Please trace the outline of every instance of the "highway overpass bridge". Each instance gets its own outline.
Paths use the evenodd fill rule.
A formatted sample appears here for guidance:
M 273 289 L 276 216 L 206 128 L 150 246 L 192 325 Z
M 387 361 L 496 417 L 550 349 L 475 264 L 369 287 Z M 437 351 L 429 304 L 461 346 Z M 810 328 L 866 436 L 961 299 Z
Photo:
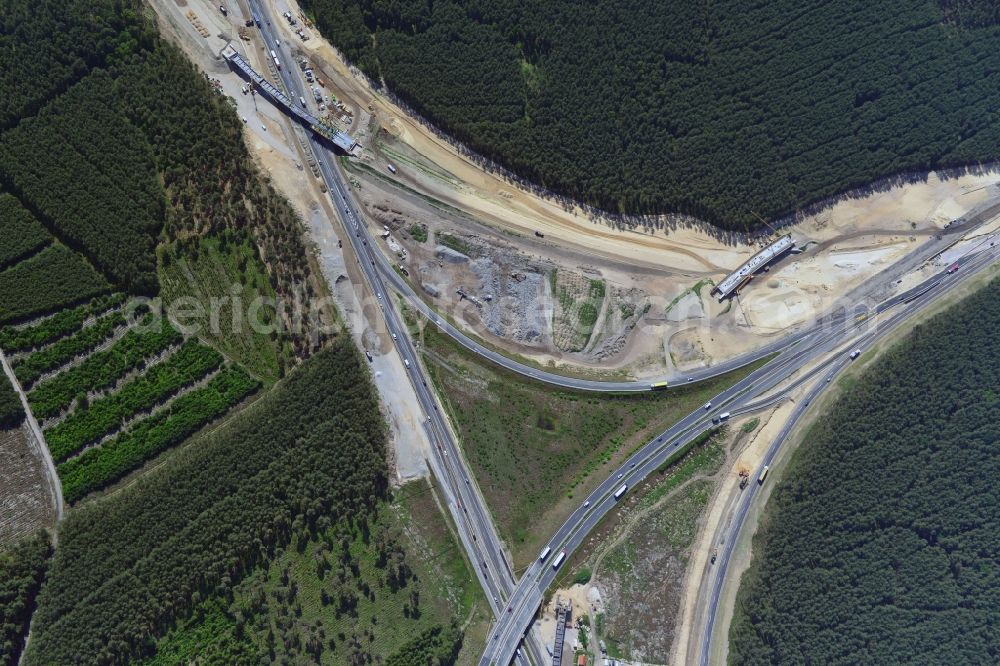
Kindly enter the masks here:
M 794 247 L 794 242 L 789 234 L 785 234 L 757 253 L 736 270 L 729 275 L 713 289 L 713 293 L 717 295 L 720 302 L 734 294 L 752 278 L 754 274 Z
M 266 97 L 315 133 L 349 155 L 357 155 L 361 150 L 361 146 L 349 135 L 341 131 L 326 126 L 317 118 L 298 106 L 286 95 L 260 75 L 243 57 L 238 54 L 232 44 L 228 44 L 220 53 L 234 69 L 262 92 Z

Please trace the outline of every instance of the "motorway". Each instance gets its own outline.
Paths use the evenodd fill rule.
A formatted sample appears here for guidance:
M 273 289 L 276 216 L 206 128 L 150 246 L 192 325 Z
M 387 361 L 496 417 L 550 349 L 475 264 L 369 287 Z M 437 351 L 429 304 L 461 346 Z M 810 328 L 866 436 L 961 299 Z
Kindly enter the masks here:
M 903 321 L 965 279 L 995 262 L 1000 248 L 989 247 L 965 258 L 959 274 L 940 272 L 915 287 L 880 304 L 865 317 L 809 334 L 800 344 L 775 358 L 711 400 L 711 408 L 693 412 L 644 446 L 593 491 L 548 542 L 553 554 L 544 562 L 538 560 L 525 572 L 510 602 L 513 609 L 494 630 L 479 666 L 507 664 L 527 628 L 531 625 L 545 591 L 557 577 L 558 571 L 549 565 L 557 553 L 565 551 L 567 559 L 583 542 L 587 535 L 617 503 L 613 494 L 624 483 L 631 489 L 666 462 L 680 454 L 691 441 L 713 426 L 712 420 L 724 409 L 733 413 L 747 413 L 773 403 L 776 398 L 752 401 L 789 378 L 802 367 L 817 364 L 809 378 L 826 369 L 830 379 L 845 366 L 851 350 L 867 348 Z M 708 646 L 725 570 L 743 520 L 736 520 L 722 548 L 710 603 L 711 607 L 705 640 Z M 772 443 L 763 464 L 770 464 L 787 435 L 810 403 L 830 383 L 824 380 L 811 389 L 804 400 L 797 404 L 781 435 Z M 898 307 L 872 334 L 862 334 L 862 342 L 856 340 L 873 317 Z M 740 499 L 744 518 L 758 487 L 755 483 Z M 805 381 L 806 377 L 785 388 L 783 393 Z M 702 653 L 707 660 L 707 646 Z
M 309 141 L 333 205 L 349 239 L 367 284 L 373 292 L 394 345 L 404 361 L 410 381 L 419 403 L 428 417 L 424 425 L 433 448 L 429 463 L 443 490 L 458 533 L 495 615 L 502 613 L 505 601 L 514 589 L 515 579 L 488 510 L 458 445 L 441 413 L 407 329 L 398 313 L 377 266 L 383 255 L 369 241 L 370 235 L 341 175 L 331 164 L 333 157 L 325 145 L 307 132 Z M 275 48 L 285 66 L 277 72 L 290 98 L 311 98 L 298 74 L 288 44 L 278 38 L 273 22 L 284 19 L 271 15 L 266 2 L 247 0 L 250 10 L 262 19 L 260 31 L 267 48 Z M 544 663 L 539 641 L 531 641 L 528 648 L 537 664 Z
M 717 541 L 719 548 L 716 565 L 709 571 L 708 582 L 709 594 L 699 646 L 698 664 L 705 666 L 709 663 L 714 631 L 717 621 L 720 600 L 735 547 L 746 522 L 752 504 L 761 491 L 763 486 L 753 481 L 739 498 L 735 513 L 726 531 Z M 1000 246 L 994 246 L 991 242 L 990 246 L 964 258 L 958 273 L 950 275 L 944 272 L 911 291 L 905 303 L 907 307 L 895 313 L 885 322 L 879 325 L 876 333 L 855 346 L 863 352 L 893 330 L 907 318 L 948 291 L 994 263 L 1000 258 Z M 769 446 L 760 466 L 750 478 L 757 480 L 764 466 L 772 466 L 792 430 L 804 414 L 808 406 L 848 364 L 842 355 L 826 372 L 824 380 L 814 385 L 797 405 L 779 433 Z
M 789 378 L 803 366 L 814 364 L 856 336 L 858 321 L 844 309 L 749 354 L 685 375 L 695 381 L 735 369 L 772 353 L 782 352 L 773 360 L 712 399 L 712 409 L 695 411 L 638 450 L 618 471 L 600 484 L 548 542 L 554 553 L 545 564 L 536 560 L 517 585 L 486 505 L 431 390 L 414 345 L 393 304 L 388 286 L 402 293 L 408 302 L 447 334 L 473 352 L 505 368 L 537 380 L 572 389 L 596 391 L 647 391 L 652 381 L 608 382 L 570 378 L 527 366 L 484 347 L 435 313 L 412 289 L 377 248 L 327 148 L 310 134 L 309 141 L 335 210 L 344 227 L 365 278 L 383 314 L 387 330 L 407 367 L 411 385 L 428 418 L 424 425 L 433 448 L 429 462 L 442 487 L 461 540 L 499 622 L 490 635 L 481 664 L 508 664 L 535 616 L 544 593 L 558 573 L 548 563 L 563 549 L 569 556 L 615 504 L 613 492 L 623 484 L 634 487 L 712 425 L 710 420 L 725 408 L 737 414 L 757 408 L 764 403 L 751 401 Z M 288 44 L 277 38 L 272 21 L 278 21 L 261 0 L 247 0 L 252 10 L 265 20 L 260 30 L 267 46 L 274 45 L 286 67 L 277 73 L 290 98 L 310 97 L 298 76 Z M 880 304 L 869 314 L 877 314 L 904 303 L 905 307 L 889 321 L 901 320 L 956 282 L 941 274 Z M 535 664 L 545 663 L 537 639 L 525 643 Z M 844 350 L 824 362 L 836 372 L 843 365 Z M 798 419 L 809 398 L 797 407 L 787 429 Z M 962 270 L 964 275 L 982 268 L 978 264 Z M 742 498 L 749 503 L 756 487 Z M 811 391 L 818 393 L 827 383 L 823 382 Z

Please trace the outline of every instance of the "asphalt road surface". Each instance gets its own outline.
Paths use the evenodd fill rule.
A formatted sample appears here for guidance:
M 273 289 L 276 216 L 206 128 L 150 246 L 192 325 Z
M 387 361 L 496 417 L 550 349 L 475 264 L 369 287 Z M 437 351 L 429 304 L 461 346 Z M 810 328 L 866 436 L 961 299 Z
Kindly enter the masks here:
M 543 595 L 558 573 L 550 563 L 557 553 L 565 552 L 568 558 L 592 530 L 616 504 L 614 493 L 624 483 L 631 489 L 671 458 L 675 457 L 698 435 L 713 426 L 712 420 L 722 412 L 743 413 L 762 406 L 772 400 L 754 400 L 805 366 L 817 363 L 831 378 L 845 366 L 853 349 L 865 349 L 940 295 L 997 260 L 999 248 L 989 247 L 962 260 L 962 266 L 956 274 L 940 273 L 904 293 L 890 299 L 874 308 L 875 315 L 899 307 L 886 321 L 866 333 L 871 315 L 866 316 L 808 335 L 794 348 L 783 353 L 712 399 L 710 409 L 698 409 L 648 443 L 599 485 L 567 520 L 548 543 L 553 553 L 545 563 L 537 559 L 522 578 L 511 600 L 512 612 L 502 617 L 480 661 L 481 666 L 507 664 L 533 619 Z M 830 383 L 823 381 L 816 385 L 796 408 L 781 434 L 771 446 L 763 464 L 770 464 L 787 435 L 810 403 Z M 733 523 L 734 533 L 729 536 L 720 552 L 710 605 L 712 619 L 718 604 L 718 595 L 741 521 L 736 519 Z M 758 488 L 755 483 L 742 499 L 743 517 Z M 712 628 L 711 620 L 707 625 L 706 641 L 710 640 Z M 804 379 L 781 391 L 785 393 Z
M 795 425 L 802 417 L 811 401 L 817 397 L 848 364 L 842 357 L 826 371 L 825 380 L 815 385 L 807 394 L 804 400 L 797 404 L 790 418 L 768 448 L 761 465 L 751 477 L 754 481 L 748 485 L 740 497 L 734 516 L 725 532 L 719 540 L 719 551 L 716 563 L 710 571 L 708 578 L 709 593 L 704 625 L 701 631 L 699 662 L 703 666 L 707 666 L 717 619 L 721 594 L 735 546 L 746 521 L 751 506 L 762 487 L 756 481 L 764 467 L 772 465 Z M 942 294 L 991 265 L 1000 257 L 1000 246 L 989 246 L 973 255 L 964 258 L 957 273 L 953 274 L 942 273 L 914 289 L 907 299 L 901 300 L 905 307 L 878 327 L 876 334 L 858 344 L 857 348 L 864 351 L 894 329 L 900 323 Z
M 624 484 L 632 488 L 712 425 L 711 419 L 724 411 L 740 414 L 781 397 L 753 401 L 805 366 L 815 363 L 857 336 L 866 319 L 843 308 L 758 350 L 679 377 L 627 382 L 607 382 L 566 377 L 525 365 L 486 348 L 449 323 L 418 296 L 375 245 L 325 144 L 309 134 L 309 141 L 332 201 L 398 351 L 407 364 L 411 385 L 428 417 L 424 425 L 434 448 L 430 464 L 442 487 L 461 540 L 498 619 L 490 634 L 481 664 L 507 664 L 512 660 L 541 603 L 543 594 L 558 573 L 550 564 L 561 550 L 570 555 L 615 504 L 614 492 Z M 705 379 L 736 369 L 775 352 L 779 356 L 711 400 L 712 409 L 695 411 L 651 441 L 597 487 L 548 542 L 553 552 L 545 562 L 535 561 L 517 585 L 483 499 L 458 446 L 438 408 L 415 348 L 389 296 L 389 287 L 399 292 L 416 309 L 464 347 L 500 366 L 527 377 L 561 387 L 589 391 L 645 391 L 662 379 L 675 383 Z M 286 43 L 279 40 L 272 22 L 285 20 L 271 14 L 260 0 L 248 0 L 251 8 L 265 21 L 260 30 L 266 45 L 275 47 L 286 66 L 278 73 L 290 99 L 310 98 Z M 943 273 L 876 306 L 867 317 L 901 305 L 905 306 L 889 320 L 897 323 L 959 280 Z M 995 203 L 971 214 L 910 257 L 911 268 L 948 246 L 955 235 L 995 214 L 1000 205 Z M 992 248 L 963 264 L 962 277 L 982 269 L 995 259 Z M 828 384 L 822 381 L 795 410 L 783 433 L 788 433 L 812 398 Z M 718 561 L 727 566 L 741 521 L 736 521 Z M 839 356 L 829 356 L 825 366 L 833 374 L 843 367 L 846 351 L 840 349 Z M 525 644 L 536 664 L 547 663 L 536 639 Z M 896 276 L 891 269 L 866 285 L 869 290 L 886 284 Z M 768 460 L 773 459 L 785 438 L 783 434 L 770 447 Z M 720 589 L 726 566 L 717 566 L 714 589 Z M 756 483 L 741 499 L 741 507 L 750 503 L 757 491 Z M 706 642 L 711 640 L 714 609 L 706 626 Z M 882 326 L 878 334 L 861 344 L 868 346 L 890 327 Z M 709 603 L 717 609 L 717 594 Z
M 460 538 L 495 614 L 502 614 L 515 584 L 514 577 L 489 513 L 460 450 L 439 409 L 408 332 L 393 304 L 378 267 L 385 260 L 376 248 L 339 172 L 332 164 L 333 154 L 308 131 L 308 138 L 331 201 L 346 232 L 365 278 L 384 317 L 386 327 L 398 352 L 405 361 L 410 381 L 419 403 L 428 416 L 424 425 L 433 447 L 430 464 L 442 487 Z M 248 0 L 251 11 L 262 18 L 261 35 L 268 48 L 275 48 L 285 66 L 277 73 L 291 100 L 301 97 L 310 98 L 287 44 L 279 38 L 273 22 L 286 20 L 271 14 L 267 5 L 259 0 Z M 528 645 L 537 663 L 544 663 L 539 641 L 533 641 Z

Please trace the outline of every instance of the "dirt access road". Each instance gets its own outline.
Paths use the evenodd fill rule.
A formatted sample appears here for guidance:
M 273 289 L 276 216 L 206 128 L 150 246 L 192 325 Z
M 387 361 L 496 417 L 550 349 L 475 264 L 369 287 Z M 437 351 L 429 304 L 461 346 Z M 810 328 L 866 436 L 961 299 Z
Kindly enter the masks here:
M 367 84 L 312 27 L 304 27 L 309 39 L 303 42 L 283 19 L 274 26 L 324 80 L 326 90 L 349 109 L 353 124 L 346 128 L 366 147 L 360 162 L 388 179 L 387 165 L 394 162 L 398 172 L 390 179 L 400 187 L 395 191 L 377 179 L 360 176 L 358 197 L 371 213 L 374 205 L 403 210 L 414 203 L 412 192 L 454 208 L 498 235 L 485 243 L 507 243 L 527 257 L 543 257 L 562 269 L 588 270 L 627 289 L 639 284 L 647 287 L 653 306 L 649 314 L 655 330 L 641 329 L 614 346 L 615 355 L 568 354 L 553 343 L 553 331 L 542 331 L 537 344 L 526 346 L 501 334 L 482 333 L 489 342 L 547 364 L 554 359 L 568 366 L 612 368 L 643 377 L 686 355 L 696 364 L 710 364 L 728 356 L 752 349 L 823 312 L 833 301 L 906 255 L 920 242 L 986 198 L 1000 174 L 993 170 L 944 180 L 932 172 L 920 180 L 863 196 L 845 198 L 787 228 L 806 253 L 783 260 L 770 274 L 748 286 L 734 310 L 718 307 L 706 294 L 688 315 L 672 311 L 673 320 L 662 326 L 657 317 L 703 277 L 717 281 L 758 249 L 753 245 L 722 242 L 702 225 L 670 215 L 641 218 L 635 228 L 622 231 L 588 215 L 582 208 L 537 195 L 487 171 L 444 138 Z M 468 282 L 467 275 L 450 282 L 445 274 L 442 294 L 433 302 L 446 312 L 459 307 L 454 288 Z M 304 25 L 304 17 L 295 0 L 269 0 L 278 15 L 288 11 L 300 19 L 296 29 Z M 413 214 L 409 219 L 432 224 L 444 217 L 438 209 L 423 202 L 425 215 Z M 687 330 L 710 322 L 720 335 Z M 479 323 L 474 316 L 458 320 L 473 328 Z M 600 341 L 591 340 L 587 349 L 601 351 Z M 633 268 L 631 276 L 622 270 L 623 265 Z

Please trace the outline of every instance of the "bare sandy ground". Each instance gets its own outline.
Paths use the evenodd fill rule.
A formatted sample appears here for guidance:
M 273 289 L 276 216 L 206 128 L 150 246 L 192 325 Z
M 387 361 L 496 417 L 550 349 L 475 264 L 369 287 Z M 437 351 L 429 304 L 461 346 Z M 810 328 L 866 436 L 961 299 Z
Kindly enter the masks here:
M 768 273 L 751 282 L 735 305 L 720 306 L 704 289 L 696 316 L 661 318 L 667 305 L 702 278 L 718 281 L 758 249 L 754 245 L 724 243 L 698 226 L 661 230 L 665 218 L 648 218 L 634 230 L 619 230 L 589 217 L 584 211 L 526 191 L 485 170 L 367 84 L 314 29 L 304 27 L 311 38 L 303 43 L 280 18 L 273 24 L 286 41 L 307 58 L 326 85 L 324 90 L 348 106 L 355 121 L 346 129 L 367 146 L 361 161 L 384 173 L 388 150 L 402 157 L 395 179 L 403 186 L 454 207 L 476 220 L 487 243 L 507 242 L 527 260 L 542 259 L 553 267 L 588 272 L 622 289 L 639 288 L 650 300 L 649 315 L 632 331 L 607 330 L 607 340 L 593 340 L 586 346 L 591 352 L 613 346 L 614 354 L 565 353 L 552 345 L 552 330 L 544 330 L 536 343 L 527 345 L 483 330 L 476 331 L 494 345 L 556 367 L 614 371 L 639 378 L 663 373 L 665 369 L 703 366 L 752 349 L 824 312 L 836 299 L 917 247 L 928 235 L 997 192 L 991 186 L 1000 176 L 993 172 L 943 180 L 932 172 L 926 179 L 862 197 L 844 199 L 786 229 L 806 252 L 783 259 Z M 298 173 L 310 171 L 288 147 L 294 138 L 271 105 L 240 92 L 242 82 L 215 57 L 229 39 L 263 72 L 262 44 L 240 40 L 235 33 L 241 18 L 235 9 L 227 19 L 207 0 L 189 0 L 184 8 L 170 0 L 156 0 L 162 23 L 179 36 L 186 51 L 222 84 L 223 90 L 237 101 L 237 112 L 246 119 L 252 149 L 266 160 L 268 153 L 285 158 L 266 161 L 273 174 L 289 166 Z M 424 202 L 364 178 L 360 199 L 410 205 L 410 217 L 438 227 L 468 230 L 470 223 L 452 220 Z M 462 308 L 447 270 L 441 271 L 445 288 L 435 305 L 475 331 L 479 322 L 473 311 Z M 275 12 L 302 16 L 295 1 L 273 0 Z M 211 35 L 202 38 L 186 15 L 191 10 Z
M 679 666 L 687 665 L 697 656 L 689 649 L 689 643 L 697 641 L 691 635 L 695 614 L 703 612 L 703 607 L 699 604 L 702 580 L 711 565 L 709 561 L 711 553 L 717 545 L 718 535 L 728 523 L 732 509 L 741 492 L 739 470 L 745 467 L 753 471 L 757 468 L 773 438 L 779 431 L 794 407 L 794 402 L 787 401 L 768 412 L 758 415 L 762 423 L 742 450 L 737 455 L 727 474 L 721 476 L 716 491 L 706 510 L 702 527 L 692 548 L 683 590 L 683 599 L 677 620 L 677 630 L 670 663 Z M 732 566 L 735 572 L 737 560 L 749 554 L 736 552 Z M 734 422 L 731 427 L 738 428 L 742 422 Z
M 431 451 L 421 424 L 425 418 L 409 385 L 402 361 L 393 351 L 373 296 L 366 289 L 349 244 L 339 242 L 340 225 L 324 194 L 319 190 L 319 181 L 305 162 L 297 134 L 282 114 L 266 101 L 242 92 L 243 81 L 219 61 L 217 54 L 230 41 L 259 71 L 264 71 L 263 50 L 258 43 L 241 41 L 235 32 L 243 20 L 237 7 L 231 4 L 229 17 L 222 16 L 217 5 L 203 0 L 189 0 L 183 8 L 173 0 L 154 0 L 162 30 L 184 49 L 186 53 L 214 79 L 218 79 L 224 93 L 235 100 L 238 114 L 246 120 L 245 140 L 260 167 L 269 175 L 275 188 L 284 194 L 305 222 L 316 252 L 318 261 L 339 313 L 352 337 L 361 349 L 371 352 L 373 378 L 381 394 L 392 443 L 392 461 L 399 483 L 427 474 L 426 457 Z M 194 12 L 200 24 L 210 31 L 209 37 L 201 37 L 187 17 L 188 10 Z
M 544 198 L 481 168 L 440 136 L 367 84 L 314 29 L 306 28 L 311 38 L 303 43 L 281 19 L 275 25 L 324 75 L 329 90 L 354 111 L 355 123 L 348 129 L 367 146 L 361 161 L 384 173 L 390 160 L 397 164 L 396 182 L 465 212 L 484 226 L 496 230 L 527 256 L 543 256 L 562 268 L 590 267 L 612 282 L 641 284 L 660 307 L 703 277 L 717 281 L 752 255 L 758 247 L 740 243 L 724 244 L 700 225 L 680 226 L 664 231 L 666 217 L 645 217 L 635 229 L 619 230 L 591 217 L 581 208 Z M 988 186 L 1000 180 L 1000 173 L 990 172 L 943 180 L 932 172 L 925 179 L 864 196 L 843 199 L 785 229 L 806 252 L 786 259 L 746 288 L 739 303 L 729 311 L 703 297 L 704 316 L 696 336 L 688 335 L 690 348 L 700 351 L 680 368 L 707 364 L 752 349 L 821 313 L 838 298 L 917 247 L 927 236 L 997 192 Z M 662 326 L 654 316 L 651 324 L 631 333 L 616 356 L 598 360 L 585 354 L 563 354 L 551 346 L 551 330 L 535 345 L 525 346 L 488 333 L 484 336 L 492 343 L 543 363 L 624 371 L 637 377 L 660 373 L 678 361 L 668 342 L 684 325 Z M 295 0 L 272 0 L 278 14 L 286 11 L 303 18 Z M 456 307 L 454 294 L 444 294 L 439 305 L 445 310 Z M 474 329 L 477 318 L 456 318 Z M 378 186 L 378 195 L 401 196 Z M 362 178 L 366 192 L 378 184 Z M 425 216 L 441 218 L 432 208 Z

